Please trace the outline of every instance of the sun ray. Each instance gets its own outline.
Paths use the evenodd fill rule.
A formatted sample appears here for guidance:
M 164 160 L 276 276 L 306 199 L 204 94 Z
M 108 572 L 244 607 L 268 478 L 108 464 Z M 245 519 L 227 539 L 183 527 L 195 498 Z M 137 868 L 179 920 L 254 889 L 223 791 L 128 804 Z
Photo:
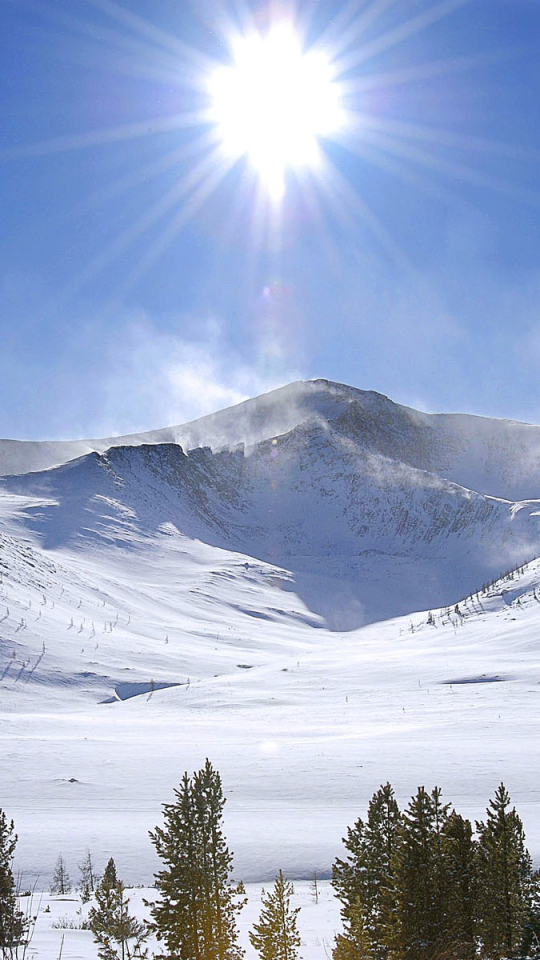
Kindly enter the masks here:
M 467 150 L 515 159 L 523 159 L 538 160 L 540 156 L 540 150 L 526 149 L 500 141 L 469 135 L 456 134 L 441 128 L 418 124 L 387 118 L 383 118 L 363 113 L 362 118 L 362 136 L 366 130 L 381 130 L 385 133 L 405 139 L 410 139 L 462 150 Z
M 206 110 L 198 110 L 150 120 L 139 121 L 132 123 L 105 128 L 81 134 L 68 135 L 42 141 L 24 146 L 5 149 L 0 151 L 0 160 L 21 159 L 89 148 L 144 137 L 150 137 L 159 134 L 208 124 L 208 114 Z
M 135 171 L 118 178 L 100 189 L 89 194 L 72 208 L 72 215 L 77 216 L 112 200 L 143 183 L 155 178 L 174 167 L 208 151 L 212 147 L 216 145 L 216 138 L 215 133 L 209 132 L 187 144 L 168 152 L 159 159 L 138 167 Z
M 371 0 L 366 9 L 358 11 L 358 4 L 353 1 L 343 13 L 343 24 L 338 21 L 332 23 L 316 42 L 316 46 L 324 48 L 331 47 L 335 59 L 362 36 L 367 32 L 388 9 L 399 4 L 399 0 Z
M 95 23 L 81 16 L 41 4 L 35 8 L 41 19 L 79 34 L 86 42 L 84 49 L 86 62 L 102 65 L 104 54 L 109 54 L 108 66 L 117 72 L 121 64 L 125 70 L 126 57 L 130 65 L 130 73 L 141 76 L 152 77 L 156 71 L 156 64 L 160 64 L 161 72 L 168 66 L 167 75 L 169 79 L 178 73 L 181 64 L 191 62 L 187 57 L 180 58 L 177 54 L 152 45 L 146 40 L 128 34 L 120 29 Z M 69 58 L 71 48 L 62 46 L 60 52 L 61 58 Z M 209 60 L 200 62 L 201 75 L 208 68 Z M 57 33 L 52 33 L 49 39 L 58 41 Z M 118 58 L 119 54 L 124 55 L 124 60 L 120 62 Z M 82 48 L 78 47 L 77 54 L 82 54 Z
M 100 10 L 138 35 L 142 36 L 145 40 L 155 44 L 158 48 L 168 50 L 175 55 L 194 62 L 201 68 L 205 70 L 211 69 L 213 62 L 211 58 L 191 45 L 185 43 L 173 35 L 149 22 L 149 21 L 113 0 L 87 0 L 91 5 Z
M 340 261 L 342 254 L 340 242 L 326 227 L 325 220 L 325 211 L 322 200 L 319 182 L 308 172 L 307 177 L 296 177 L 297 188 L 303 204 L 310 215 L 310 222 L 313 226 L 312 235 L 321 246 L 324 255 L 330 263 L 337 265 Z
M 130 226 L 126 228 L 103 250 L 92 259 L 60 292 L 52 302 L 55 308 L 78 292 L 101 271 L 111 264 L 134 242 L 147 230 L 162 218 L 173 205 L 189 195 L 189 191 L 197 189 L 200 181 L 212 176 L 216 166 L 220 167 L 222 163 L 218 147 L 213 151 L 207 154 L 176 184 L 169 190 Z
M 353 68 L 415 35 L 462 7 L 472 2 L 472 0 L 441 0 L 428 9 L 406 21 L 379 37 L 361 46 L 355 51 L 336 59 L 336 66 L 338 75 L 344 74 Z
M 377 130 L 373 135 L 373 142 L 381 149 L 413 161 L 432 170 L 454 179 L 487 189 L 491 189 L 503 196 L 534 206 L 540 205 L 540 193 L 519 187 L 501 178 L 488 174 L 460 161 L 448 159 L 438 154 L 422 150 L 410 143 Z
M 388 87 L 395 88 L 408 84 L 462 72 L 471 69 L 478 69 L 484 66 L 502 63 L 516 54 L 518 48 L 508 47 L 503 50 L 494 51 L 487 53 L 428 62 L 414 67 L 380 73 L 363 75 L 359 77 L 341 79 L 340 84 L 345 96 Z
M 216 163 L 218 156 L 218 150 L 211 157 L 210 172 L 198 176 L 198 182 L 180 211 L 156 239 L 152 242 L 122 283 L 117 288 L 114 300 L 119 300 L 132 290 L 148 270 L 161 256 L 182 229 L 198 212 L 219 186 L 236 161 L 232 160 L 225 162 Z
M 351 230 L 355 224 L 355 215 L 359 216 L 377 240 L 382 248 L 398 268 L 406 272 L 412 272 L 412 264 L 407 256 L 363 198 L 353 188 L 349 182 L 339 170 L 329 159 L 325 158 L 325 176 L 319 181 L 322 185 L 322 193 L 329 203 L 329 210 L 338 214 L 341 227 L 346 223 Z
M 362 160 L 378 169 L 387 171 L 395 178 L 401 181 L 408 186 L 412 186 L 421 193 L 452 206 L 464 202 L 457 192 L 430 178 L 423 167 L 421 173 L 414 164 L 401 157 L 397 159 L 393 156 L 379 150 L 372 144 L 360 140 L 348 144 L 349 149 Z

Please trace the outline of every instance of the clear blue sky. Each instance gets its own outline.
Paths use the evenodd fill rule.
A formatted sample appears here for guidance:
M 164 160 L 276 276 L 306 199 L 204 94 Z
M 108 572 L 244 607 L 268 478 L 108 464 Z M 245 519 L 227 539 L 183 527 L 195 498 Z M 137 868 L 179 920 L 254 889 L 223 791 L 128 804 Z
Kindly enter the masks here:
M 540 422 L 540 5 L 530 0 L 381 0 L 280 2 L 280 15 L 293 12 L 309 45 L 322 35 L 341 70 L 351 124 L 339 139 L 322 144 L 332 172 L 319 181 L 290 175 L 272 241 L 250 186 L 249 165 L 241 159 L 220 182 L 210 161 L 199 187 L 188 181 L 208 154 L 209 126 L 186 121 L 206 105 L 200 82 L 207 63 L 229 60 L 223 15 L 265 24 L 264 4 L 202 0 L 69 0 L 0 0 L 1 179 L 0 340 L 0 435 L 27 438 L 103 435 L 178 423 L 299 377 L 324 377 L 385 393 L 396 400 L 434 411 L 466 411 Z

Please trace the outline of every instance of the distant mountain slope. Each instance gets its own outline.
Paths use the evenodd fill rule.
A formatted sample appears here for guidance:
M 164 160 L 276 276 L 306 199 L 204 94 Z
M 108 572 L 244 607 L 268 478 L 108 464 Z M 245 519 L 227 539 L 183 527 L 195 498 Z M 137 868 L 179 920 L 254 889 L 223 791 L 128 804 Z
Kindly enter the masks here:
M 94 453 L 52 470 L 2 480 L 0 489 L 21 496 L 19 521 L 46 550 L 108 551 L 108 562 L 122 563 L 122 554 L 110 554 L 112 548 L 151 552 L 153 539 L 170 526 L 187 538 L 275 565 L 293 574 L 289 588 L 333 630 L 351 629 L 370 621 L 453 602 L 504 569 L 540 553 L 539 501 L 513 503 L 481 494 L 371 449 L 371 437 L 354 437 L 357 410 L 352 406 L 334 421 L 311 420 L 280 437 L 245 450 L 212 452 L 209 448 L 196 448 L 186 455 L 177 443 L 112 448 L 104 454 Z M 396 443 L 404 456 L 410 440 L 403 433 Z M 392 438 L 379 436 L 379 445 L 391 449 Z
M 249 447 L 281 435 L 315 420 L 323 424 L 330 423 L 347 438 L 373 452 L 385 455 L 482 493 L 512 500 L 540 498 L 540 426 L 459 414 L 425 414 L 393 402 L 383 395 L 323 380 L 300 381 L 190 423 L 139 434 L 99 440 L 62 441 L 0 441 L 0 475 L 17 474 L 47 469 L 93 451 L 103 452 L 112 446 L 139 445 L 145 443 L 178 443 L 186 450 L 206 445 L 215 450 L 234 447 L 241 443 Z
M 381 782 L 392 781 L 402 808 L 419 784 L 442 785 L 444 798 L 472 820 L 483 818 L 486 801 L 503 778 L 522 817 L 536 866 L 540 861 L 539 740 L 538 735 L 540 563 L 455 609 L 385 621 L 345 635 L 329 634 L 284 587 L 286 574 L 267 565 L 181 537 L 172 528 L 125 549 L 43 552 L 18 546 L 10 536 L 0 539 L 1 722 L 3 747 L 2 806 L 15 821 L 19 838 L 16 863 L 28 886 L 47 885 L 60 849 L 73 875 L 88 845 L 100 870 L 112 853 L 126 882 L 149 882 L 158 865 L 147 832 L 163 820 L 162 802 L 169 802 L 184 770 L 197 770 L 209 756 L 222 775 L 226 797 L 225 826 L 238 877 L 267 882 L 281 865 L 290 877 L 328 875 L 333 859 L 343 853 L 341 838 Z M 7 495 L 14 517 L 25 504 L 14 495 Z

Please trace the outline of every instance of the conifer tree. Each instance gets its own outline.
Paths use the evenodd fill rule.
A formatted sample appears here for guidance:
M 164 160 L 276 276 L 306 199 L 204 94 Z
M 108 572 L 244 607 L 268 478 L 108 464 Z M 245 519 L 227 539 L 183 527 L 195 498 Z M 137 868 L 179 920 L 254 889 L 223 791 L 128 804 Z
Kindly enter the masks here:
M 71 881 L 62 855 L 60 854 L 57 859 L 50 889 L 51 894 L 64 895 L 71 891 Z
M 9 957 L 15 952 L 18 945 L 23 942 L 28 931 L 29 923 L 23 912 L 19 909 L 16 893 L 15 883 L 12 870 L 12 865 L 17 839 L 14 829 L 14 821 L 8 821 L 4 811 L 0 810 L 0 954 L 4 957 Z
M 348 909 L 343 933 L 337 934 L 333 954 L 333 960 L 369 960 L 372 956 L 372 942 L 364 927 L 364 911 L 360 901 L 356 900 Z
M 79 864 L 81 897 L 83 902 L 87 902 L 93 893 L 96 885 L 96 877 L 91 854 L 89 849 L 87 849 L 83 861 Z
M 531 859 L 526 848 L 522 823 L 514 808 L 510 809 L 510 797 L 502 782 L 487 809 L 486 821 L 477 823 L 479 837 L 478 850 L 478 923 L 484 956 L 496 959 L 519 957 L 524 932 L 529 918 L 531 904 L 531 884 L 532 874 Z
M 249 934 L 251 944 L 258 952 L 261 960 L 297 960 L 300 943 L 300 938 L 297 927 L 297 918 L 300 908 L 292 908 L 290 903 L 291 897 L 294 893 L 293 885 L 285 879 L 281 870 L 275 880 L 273 891 L 263 895 L 262 906 L 259 922 L 254 924 L 253 930 Z
M 105 868 L 102 880 L 102 885 L 113 887 L 117 884 L 118 880 L 116 866 L 113 857 L 110 857 Z
M 343 903 L 341 913 L 345 929 L 336 942 L 337 952 L 342 956 L 349 952 L 353 956 L 358 952 L 368 960 L 384 960 L 389 949 L 385 943 L 386 930 L 394 908 L 392 889 L 392 858 L 401 822 L 401 815 L 391 786 L 388 782 L 376 792 L 370 801 L 366 823 L 359 818 L 354 827 L 349 829 L 344 844 L 349 854 L 347 860 L 337 859 L 334 865 L 332 882 L 338 898 Z
M 204 768 L 190 778 L 186 772 L 175 794 L 175 803 L 164 805 L 164 826 L 156 828 L 150 835 L 158 854 L 165 864 L 165 868 L 156 874 L 156 885 L 162 898 L 152 905 L 153 929 L 160 940 L 165 942 L 169 953 L 181 960 L 238 960 L 244 954 L 237 942 L 236 913 L 245 904 L 235 898 L 236 891 L 229 879 L 232 867 L 232 855 L 228 849 L 222 830 L 223 807 L 225 803 L 219 774 L 207 760 Z
M 445 823 L 443 833 L 444 873 L 446 882 L 447 918 L 447 927 L 448 939 L 460 948 L 461 956 L 466 960 L 472 960 L 476 956 L 475 935 L 475 909 L 477 888 L 476 879 L 476 843 L 473 839 L 471 823 L 453 810 Z
M 117 874 L 114 859 L 111 857 L 108 862 L 101 881 L 95 891 L 96 907 L 92 907 L 89 912 L 90 927 L 95 936 L 102 933 L 107 933 L 113 926 L 116 900 L 114 895 L 118 884 Z
M 105 876 L 95 892 L 96 906 L 91 908 L 88 915 L 89 924 L 95 940 L 99 944 L 98 955 L 102 960 L 129 960 L 133 957 L 146 957 L 146 952 L 143 945 L 148 933 L 146 925 L 130 915 L 128 908 L 130 900 L 125 896 L 125 888 L 121 881 L 116 880 L 111 883 Z
M 527 921 L 525 926 L 522 947 L 522 955 L 537 960 L 540 958 L 540 870 L 536 870 L 533 874 L 530 881 L 529 906 Z
M 446 884 L 444 874 L 442 835 L 448 815 L 448 806 L 441 803 L 438 787 L 430 795 L 421 786 L 407 808 L 392 859 L 395 911 L 385 933 L 390 958 L 397 960 L 429 960 L 436 951 L 448 948 L 451 927 L 445 902 Z

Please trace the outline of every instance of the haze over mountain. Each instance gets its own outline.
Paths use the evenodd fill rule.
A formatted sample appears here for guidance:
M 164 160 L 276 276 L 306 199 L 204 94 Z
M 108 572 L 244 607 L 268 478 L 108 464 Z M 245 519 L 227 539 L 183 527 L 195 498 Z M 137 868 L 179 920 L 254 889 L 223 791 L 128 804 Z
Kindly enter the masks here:
M 465 794 L 474 806 L 473 782 L 479 776 L 478 796 L 486 797 L 506 772 L 499 769 L 502 756 L 524 792 L 538 746 L 526 722 L 538 692 L 537 590 L 540 572 L 536 559 L 510 583 L 495 584 L 489 600 L 460 601 L 504 571 L 540 555 L 540 427 L 462 415 L 427 415 L 396 404 L 379 394 L 318 380 L 289 386 L 186 425 L 110 441 L 0 442 L 0 625 L 3 720 L 11 758 L 4 771 L 10 815 L 16 816 L 27 859 L 33 841 L 42 870 L 54 861 L 63 834 L 84 849 L 91 829 L 103 849 L 125 858 L 134 880 L 145 834 L 182 773 L 209 755 L 230 779 L 234 842 L 244 875 L 257 879 L 283 865 L 293 876 L 327 868 L 354 805 L 387 778 L 411 793 L 424 778 Z M 39 802 L 53 824 L 46 837 L 33 816 Z M 259 843 L 261 830 L 271 812 L 274 833 Z M 450 607 L 437 616 L 437 629 L 428 624 L 427 611 Z M 516 753 L 514 739 L 518 716 L 524 752 Z M 150 849 L 142 854 L 146 880 L 153 864 Z M 107 821 L 89 826 L 103 809 Z M 312 820 L 302 828 L 308 803 Z M 289 844 L 288 863 L 279 851 Z
M 537 501 L 514 502 L 539 495 L 540 427 L 460 415 L 427 415 L 396 404 L 380 395 L 322 381 L 297 383 L 190 424 L 116 440 L 34 444 L 0 448 L 2 470 L 31 471 L 40 460 L 69 458 L 83 443 L 98 450 L 55 468 L 4 481 L 2 489 L 26 497 L 21 520 L 46 550 L 77 546 L 79 550 L 118 549 L 160 534 L 168 523 L 182 536 L 284 567 L 293 578 L 286 583 L 333 630 L 353 629 L 368 621 L 453 602 L 499 572 L 540 552 L 540 533 Z
M 299 381 L 192 422 L 143 433 L 94 440 L 42 441 L 0 440 L 0 476 L 47 469 L 93 451 L 103 452 L 113 446 L 170 443 L 180 444 L 186 451 L 203 445 L 218 450 L 243 443 L 247 447 L 289 432 L 314 420 L 323 423 L 332 422 L 342 434 L 369 450 L 438 474 L 481 493 L 513 500 L 534 498 L 540 495 L 540 426 L 461 414 L 426 414 L 393 402 L 383 395 L 323 380 Z

